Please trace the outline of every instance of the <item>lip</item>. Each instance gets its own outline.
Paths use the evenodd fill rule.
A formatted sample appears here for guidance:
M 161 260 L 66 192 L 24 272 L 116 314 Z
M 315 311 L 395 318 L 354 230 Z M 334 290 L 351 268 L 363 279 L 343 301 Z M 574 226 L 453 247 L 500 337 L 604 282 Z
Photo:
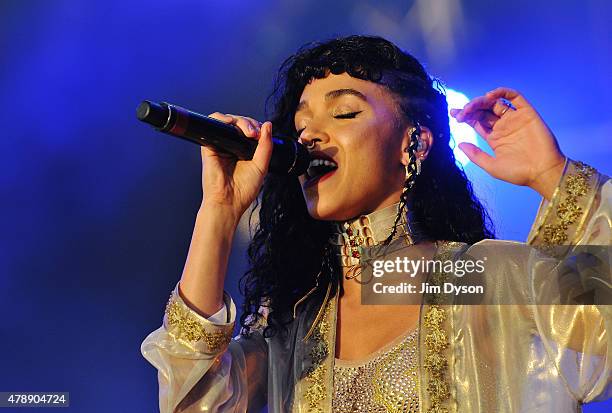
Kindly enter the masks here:
M 304 182 L 303 187 L 305 189 L 310 187 L 328 178 L 332 175 L 338 170 L 336 169 L 332 170 L 327 173 L 326 174 L 317 176 L 318 177 L 311 178 Z
M 326 160 L 331 161 L 337 164 L 337 162 L 329 155 L 324 152 L 320 151 L 313 151 L 308 154 L 310 155 L 311 159 L 322 159 Z

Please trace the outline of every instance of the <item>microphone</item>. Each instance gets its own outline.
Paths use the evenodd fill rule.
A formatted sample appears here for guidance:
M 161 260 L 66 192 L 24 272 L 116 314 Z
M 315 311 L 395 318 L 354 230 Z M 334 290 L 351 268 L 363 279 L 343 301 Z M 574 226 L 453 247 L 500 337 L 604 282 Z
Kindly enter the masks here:
M 144 100 L 137 108 L 137 118 L 142 121 L 151 125 L 161 132 L 175 136 L 203 146 L 211 146 L 217 151 L 232 155 L 241 160 L 251 160 L 258 141 L 247 138 L 238 127 L 214 119 L 165 102 L 159 103 Z M 293 139 L 273 137 L 273 149 L 269 166 L 269 171 L 277 175 L 301 175 L 305 173 L 310 161 L 310 156 L 305 146 Z

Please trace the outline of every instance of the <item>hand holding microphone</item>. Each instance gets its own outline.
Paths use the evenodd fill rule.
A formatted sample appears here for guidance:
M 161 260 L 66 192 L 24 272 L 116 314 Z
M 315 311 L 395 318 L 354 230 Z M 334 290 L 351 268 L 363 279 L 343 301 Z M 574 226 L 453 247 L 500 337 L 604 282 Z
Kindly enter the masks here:
M 203 192 L 202 209 L 206 210 L 215 209 L 220 210 L 229 208 L 232 212 L 232 220 L 237 224 L 243 214 L 256 198 L 262 185 L 269 168 L 273 148 L 272 137 L 272 122 L 266 122 L 260 126 L 253 120 L 238 116 L 226 115 L 217 112 L 210 115 L 210 117 L 224 123 L 238 127 L 245 134 L 245 138 L 258 142 L 251 160 L 239 160 L 235 157 L 218 151 L 212 146 L 202 146 L 201 150 L 202 160 L 202 182 Z
M 238 128 L 223 123 L 212 117 L 208 117 L 172 104 L 164 103 L 159 104 L 145 100 L 137 107 L 137 116 L 139 120 L 150 124 L 160 131 L 205 146 L 211 146 L 221 152 L 231 154 L 241 160 L 248 160 L 252 159 L 257 143 L 245 138 L 245 133 Z M 278 137 L 273 137 L 273 150 L 269 167 L 271 173 L 283 175 L 302 175 L 306 170 L 310 160 L 307 149 L 293 139 Z M 258 122 L 249 118 L 254 127 Z
M 160 131 L 202 145 L 204 204 L 211 203 L 216 206 L 231 207 L 236 222 L 256 197 L 268 171 L 281 175 L 302 175 L 308 166 L 310 159 L 307 149 L 295 140 L 271 136 L 272 123 L 267 122 L 262 125 L 254 119 L 215 112 L 207 117 L 174 105 L 163 103 L 159 104 L 144 100 L 137 109 L 137 117 L 142 121 L 150 124 Z
M 299 175 L 305 172 L 311 159 L 306 148 L 294 139 L 285 139 L 272 136 L 272 123 L 266 122 L 262 125 L 255 120 L 245 117 L 221 114 L 216 112 L 207 117 L 170 104 L 144 101 L 137 107 L 137 118 L 150 124 L 160 131 L 201 145 L 203 167 L 202 174 L 203 200 L 197 215 L 189 251 L 179 286 L 180 293 L 184 300 L 206 318 L 218 311 L 224 306 L 223 295 L 224 283 L 233 239 L 239 220 L 251 203 L 256 199 L 268 170 L 273 173 Z

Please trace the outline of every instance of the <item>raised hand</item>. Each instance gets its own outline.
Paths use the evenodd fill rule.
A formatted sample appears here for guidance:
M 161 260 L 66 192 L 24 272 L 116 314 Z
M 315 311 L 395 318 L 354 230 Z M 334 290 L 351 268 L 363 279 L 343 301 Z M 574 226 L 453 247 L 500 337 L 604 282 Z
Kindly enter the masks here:
M 188 255 L 178 291 L 189 306 L 199 311 L 201 315 L 207 317 L 217 312 L 224 305 L 223 298 L 224 283 L 234 234 L 241 216 L 258 194 L 268 169 L 272 151 L 271 123 L 267 122 L 262 125 L 255 120 L 247 117 L 223 114 L 216 112 L 208 116 L 223 122 L 235 125 L 250 139 L 257 139 L 258 143 L 252 160 L 240 160 L 218 152 L 208 147 L 202 147 L 202 179 L 203 195 L 202 204 L 198 212 Z
M 562 173 L 565 160 L 554 135 L 531 104 L 518 92 L 508 88 L 500 87 L 482 96 L 474 98 L 462 109 L 451 109 L 451 115 L 459 122 L 465 122 L 474 128 L 486 141 L 495 153 L 492 157 L 471 143 L 462 143 L 458 145 L 469 159 L 494 177 L 515 184 L 531 187 L 547 199 L 551 197 Z
M 252 118 L 215 112 L 209 116 L 220 121 L 237 126 L 248 138 L 259 140 L 252 160 L 239 160 L 217 152 L 213 149 L 208 147 L 201 147 L 203 169 L 202 176 L 203 196 L 202 207 L 221 209 L 230 212 L 236 223 L 256 197 L 267 173 L 273 147 L 271 135 L 272 124 L 268 122 L 262 124 Z

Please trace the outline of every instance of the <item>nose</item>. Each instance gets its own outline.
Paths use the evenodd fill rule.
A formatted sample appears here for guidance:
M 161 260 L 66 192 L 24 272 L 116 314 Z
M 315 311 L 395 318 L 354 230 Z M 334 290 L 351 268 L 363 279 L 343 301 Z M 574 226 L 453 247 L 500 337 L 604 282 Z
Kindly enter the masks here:
M 321 141 L 320 139 L 315 137 L 309 138 L 305 138 L 301 136 L 297 141 L 304 145 L 307 149 L 311 150 L 315 148 L 316 143 Z
M 306 128 L 302 132 L 298 141 L 299 142 L 306 146 L 306 148 L 310 150 L 314 149 L 315 145 L 322 142 L 326 139 L 325 134 L 314 131 L 310 128 Z

